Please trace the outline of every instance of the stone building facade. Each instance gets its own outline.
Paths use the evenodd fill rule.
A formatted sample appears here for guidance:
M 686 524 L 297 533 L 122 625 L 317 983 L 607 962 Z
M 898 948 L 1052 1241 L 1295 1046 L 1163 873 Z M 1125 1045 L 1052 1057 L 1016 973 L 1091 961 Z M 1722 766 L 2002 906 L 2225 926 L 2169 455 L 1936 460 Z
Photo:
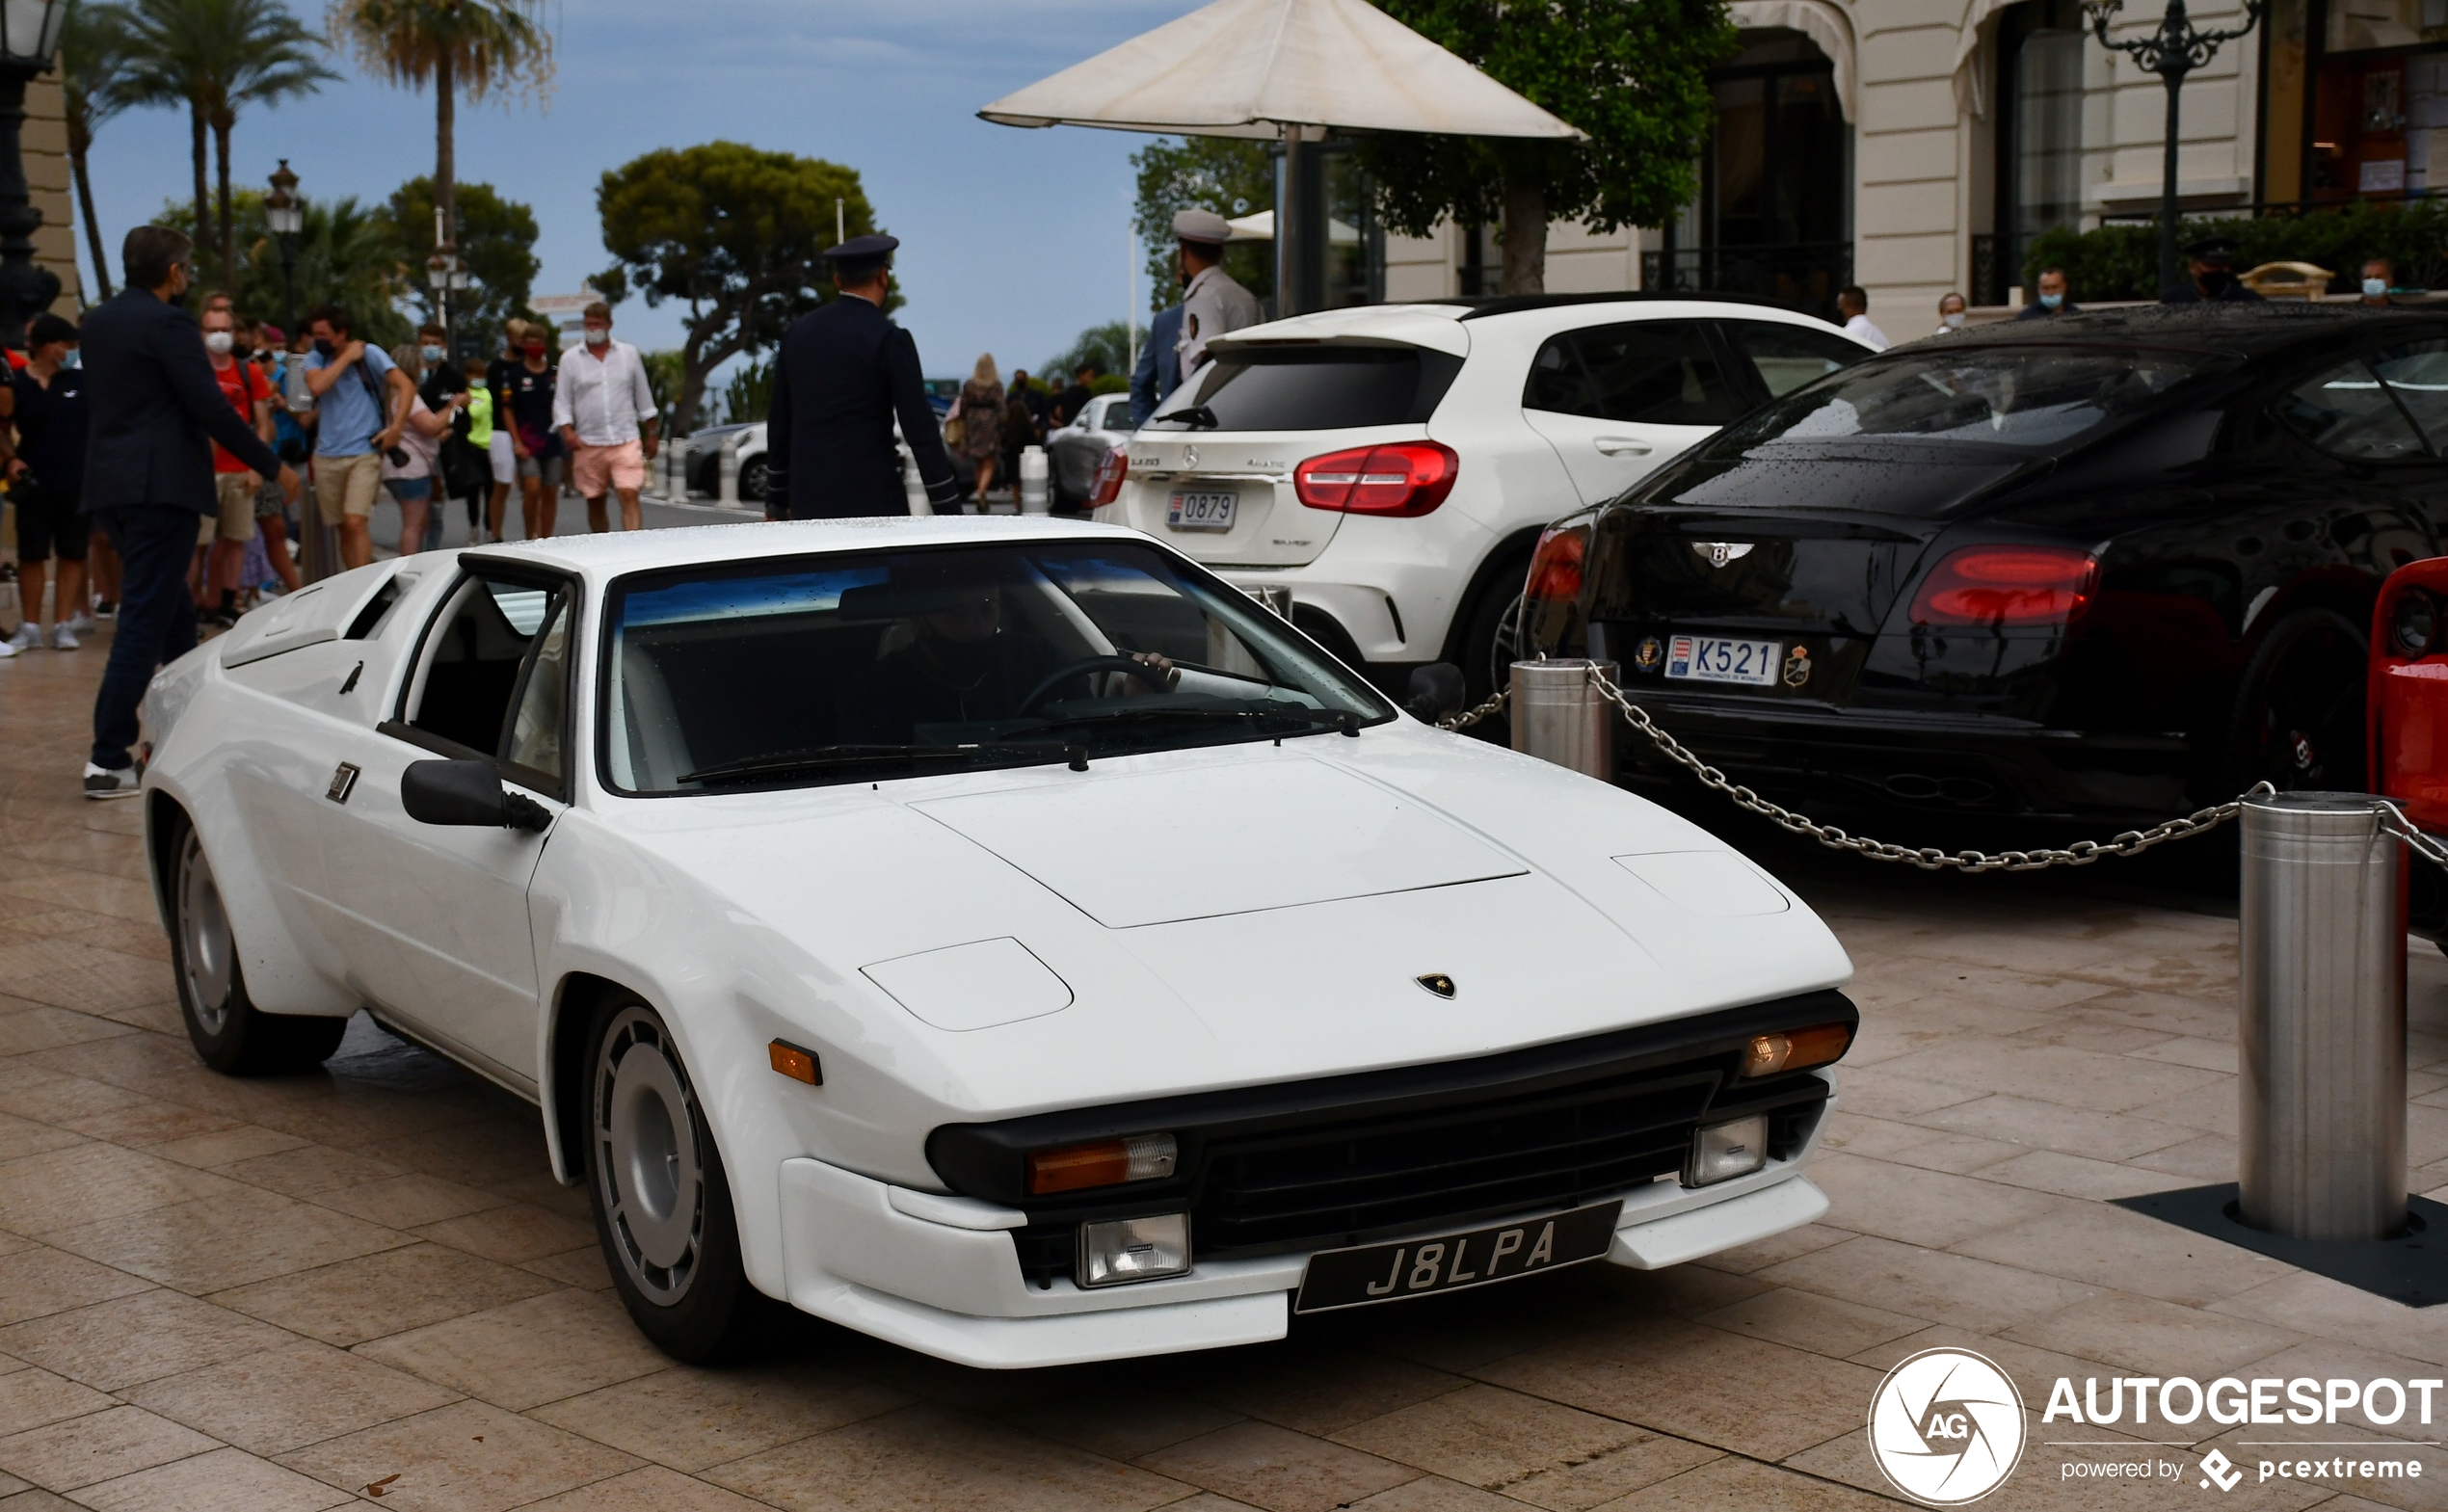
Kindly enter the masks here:
M 82 235 L 76 225 L 62 91 L 56 73 L 36 79 L 27 90 L 27 119 L 22 133 L 22 152 L 33 205 L 41 212 L 42 223 L 35 237 L 37 261 L 60 277 L 61 294 L 53 308 L 67 318 L 76 319 L 85 303 L 78 262 Z
M 1546 286 L 1553 292 L 1686 288 L 1759 294 L 1823 310 L 1844 282 L 1863 284 L 1890 332 L 1914 332 L 1944 292 L 1965 292 L 1977 305 L 2009 303 L 2019 292 L 2023 248 L 2041 230 L 2156 211 L 2161 187 L 2165 87 L 2091 37 L 2077 0 L 1732 0 L 1742 50 L 1713 74 L 1718 109 L 1696 199 L 1672 225 L 1603 235 L 1561 223 L 1551 228 Z M 2448 178 L 2448 0 L 2274 0 L 2264 23 L 2189 79 L 2183 93 L 2179 187 L 2187 210 L 2406 194 Z M 1428 239 L 1384 238 L 1383 297 L 1398 300 L 1493 292 L 1499 260 L 1488 232 L 1450 225 Z M 2201 0 L 2192 17 L 2203 29 L 2242 25 L 2241 0 Z M 2119 16 L 2115 36 L 2140 36 L 2157 27 L 2161 6 L 2139 0 Z

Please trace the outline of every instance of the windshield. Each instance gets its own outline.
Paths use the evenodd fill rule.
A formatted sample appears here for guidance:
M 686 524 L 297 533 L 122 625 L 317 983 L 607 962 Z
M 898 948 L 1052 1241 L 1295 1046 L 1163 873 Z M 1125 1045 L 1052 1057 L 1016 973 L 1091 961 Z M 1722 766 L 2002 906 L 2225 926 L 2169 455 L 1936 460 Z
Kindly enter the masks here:
M 1388 703 L 1299 640 L 1276 617 L 1233 588 L 1130 542 L 1078 541 L 828 555 L 632 576 L 617 584 L 609 601 L 603 766 L 616 791 L 663 795 L 883 780 L 985 767 L 1083 761 L 1130 753 L 1320 734 L 1393 717 Z
M 2140 413 L 2180 384 L 2234 366 L 2229 356 L 2166 351 L 2033 346 L 1952 351 L 1944 348 L 1847 369 L 1787 397 L 1725 432 L 1707 448 L 1712 455 L 1893 456 L 1898 449 L 2008 457 L 2055 453 L 2088 435 Z
M 1247 346 L 1225 349 L 1183 385 L 1147 422 L 1152 430 L 1295 431 L 1426 423 L 1459 370 L 1462 359 L 1450 354 L 1410 346 L 1312 344 L 1296 346 Z

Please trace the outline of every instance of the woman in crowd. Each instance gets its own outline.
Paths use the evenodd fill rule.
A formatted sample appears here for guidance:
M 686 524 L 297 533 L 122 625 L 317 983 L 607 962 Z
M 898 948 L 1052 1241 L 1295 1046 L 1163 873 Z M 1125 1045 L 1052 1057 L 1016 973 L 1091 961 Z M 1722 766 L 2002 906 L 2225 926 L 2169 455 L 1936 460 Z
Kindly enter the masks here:
M 961 450 L 973 461 L 976 470 L 976 500 L 983 513 L 1001 449 L 1004 424 L 1005 393 L 992 354 L 980 354 L 971 379 L 964 385 L 953 412 L 962 420 Z
M 407 426 L 403 429 L 398 446 L 382 461 L 384 487 L 399 504 L 401 515 L 399 555 L 413 554 L 428 547 L 428 526 L 440 518 L 434 509 L 439 444 L 450 432 L 452 415 L 465 401 L 465 394 L 453 394 L 445 403 L 445 413 L 437 414 L 420 395 L 412 400 Z M 422 358 L 416 343 L 402 343 L 388 355 L 412 385 L 420 385 L 424 375 Z

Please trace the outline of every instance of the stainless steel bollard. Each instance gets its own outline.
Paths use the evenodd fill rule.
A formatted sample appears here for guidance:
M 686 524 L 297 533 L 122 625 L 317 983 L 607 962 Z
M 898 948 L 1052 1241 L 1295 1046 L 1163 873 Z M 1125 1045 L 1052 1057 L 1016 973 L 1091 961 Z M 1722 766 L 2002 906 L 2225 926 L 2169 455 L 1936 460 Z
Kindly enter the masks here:
M 2381 828 L 2380 800 L 2363 794 L 2296 792 L 2245 801 L 2242 808 L 2240 1209 L 2247 1224 L 2292 1238 L 2365 1242 L 2397 1235 L 2408 1214 L 2406 915 L 2403 844 Z
M 1022 515 L 1040 516 L 1050 514 L 1049 480 L 1049 458 L 1041 446 L 1032 445 L 1023 449 L 1019 461 L 1019 474 L 1017 482 L 1018 509 Z
M 1592 663 L 1578 658 L 1512 663 L 1508 717 L 1514 749 L 1610 783 L 1614 775 L 1612 752 L 1613 709 L 1599 694 L 1586 674 Z M 1617 675 L 1616 663 L 1595 663 L 1611 679 Z
M 728 506 L 735 506 L 740 503 L 738 491 L 739 466 L 735 435 L 724 438 L 719 448 L 717 503 Z

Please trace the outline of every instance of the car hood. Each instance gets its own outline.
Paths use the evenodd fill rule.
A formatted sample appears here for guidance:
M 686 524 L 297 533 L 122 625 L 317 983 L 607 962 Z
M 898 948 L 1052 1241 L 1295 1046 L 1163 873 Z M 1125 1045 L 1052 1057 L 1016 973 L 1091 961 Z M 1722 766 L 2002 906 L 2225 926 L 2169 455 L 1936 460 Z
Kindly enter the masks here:
M 739 995 L 783 1014 L 832 1055 L 859 1058 L 925 1096 L 947 1116 L 996 1116 L 1472 1056 L 1840 984 L 1851 973 L 1841 947 L 1799 900 L 1698 828 L 1613 787 L 1511 753 L 1404 725 L 1336 736 L 1099 761 L 1088 775 L 1053 766 L 861 786 L 628 805 L 628 837 L 721 902 L 744 934 Z M 1419 980 L 1442 974 L 1455 985 L 1449 998 Z

